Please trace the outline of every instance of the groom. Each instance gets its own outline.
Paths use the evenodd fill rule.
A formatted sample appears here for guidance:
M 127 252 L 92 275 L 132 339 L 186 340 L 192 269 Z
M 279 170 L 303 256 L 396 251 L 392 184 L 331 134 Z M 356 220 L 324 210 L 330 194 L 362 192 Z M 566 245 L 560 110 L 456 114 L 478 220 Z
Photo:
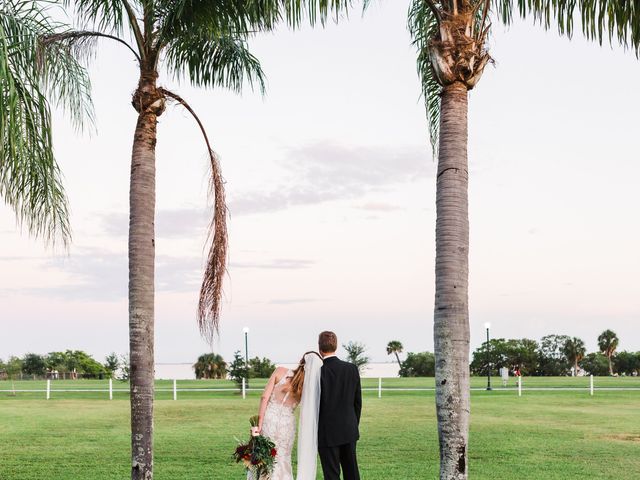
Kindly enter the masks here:
M 324 476 L 324 480 L 339 480 L 341 468 L 344 480 L 360 480 L 356 454 L 356 443 L 359 438 L 359 426 L 362 404 L 360 378 L 358 369 L 355 365 L 340 360 L 335 354 L 338 344 L 337 337 L 334 332 L 324 331 L 319 336 L 319 349 L 324 361 L 321 371 L 321 391 L 318 430 L 318 449 Z

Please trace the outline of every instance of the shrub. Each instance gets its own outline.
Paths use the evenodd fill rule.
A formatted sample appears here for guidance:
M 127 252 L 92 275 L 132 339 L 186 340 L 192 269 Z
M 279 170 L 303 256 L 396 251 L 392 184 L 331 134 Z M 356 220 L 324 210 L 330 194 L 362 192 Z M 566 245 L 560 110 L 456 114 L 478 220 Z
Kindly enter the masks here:
M 605 376 L 609 375 L 608 358 L 601 353 L 597 352 L 598 353 L 590 353 L 583 358 L 579 363 L 580 368 L 582 368 L 588 374 L 596 376 Z
M 409 352 L 406 359 L 402 364 L 400 371 L 400 377 L 430 377 L 435 376 L 435 357 L 433 353 L 429 352 L 415 353 Z

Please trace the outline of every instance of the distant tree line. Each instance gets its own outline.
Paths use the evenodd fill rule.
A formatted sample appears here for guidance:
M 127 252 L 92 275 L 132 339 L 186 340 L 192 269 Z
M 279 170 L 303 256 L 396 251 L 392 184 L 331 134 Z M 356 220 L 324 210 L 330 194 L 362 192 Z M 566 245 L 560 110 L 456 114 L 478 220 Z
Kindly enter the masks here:
M 638 375 L 640 371 L 640 352 L 617 351 L 619 340 L 615 332 L 606 329 L 598 338 L 599 351 L 587 353 L 584 341 L 580 338 L 554 334 L 545 336 L 539 341 L 528 339 L 491 339 L 473 352 L 471 364 L 471 373 L 478 375 L 486 375 L 490 368 L 492 375 L 498 375 L 500 368 L 507 368 L 512 372 L 518 370 L 522 375 L 537 376 L 558 376 L 588 374 L 599 376 L 612 375 Z
M 587 353 L 584 341 L 579 338 L 553 334 L 545 336 L 539 341 L 528 339 L 511 339 L 497 338 L 484 343 L 473 352 L 470 367 L 472 375 L 486 375 L 490 369 L 492 374 L 497 376 L 501 368 L 507 368 L 511 372 L 518 371 L 524 376 L 560 376 L 581 374 L 606 375 L 640 375 L 640 352 L 617 351 L 619 340 L 614 331 L 606 330 L 598 336 L 599 351 Z M 128 357 L 110 353 L 102 364 L 82 350 L 65 350 L 44 355 L 29 353 L 21 357 L 12 356 L 6 361 L 0 360 L 0 380 L 30 377 L 60 379 L 91 378 L 117 378 L 128 381 L 129 364 Z M 230 378 L 241 384 L 243 378 L 269 378 L 276 367 L 270 359 L 257 357 L 249 359 L 248 366 L 240 351 L 235 351 L 232 363 L 227 363 L 220 354 L 208 353 L 199 356 L 193 367 L 197 379 L 219 379 Z M 387 355 L 393 355 L 398 364 L 400 377 L 431 377 L 435 375 L 435 358 L 432 352 L 408 352 L 404 361 L 399 358 L 405 348 L 399 340 L 391 340 L 386 347 Z M 347 361 L 355 364 L 362 372 L 369 362 L 365 345 L 357 342 L 350 342 L 342 346 L 347 352 Z
M 0 359 L 0 379 L 40 378 L 61 379 L 94 378 L 113 378 L 118 372 L 124 380 L 128 374 L 128 360 L 126 356 L 120 357 L 114 353 L 107 355 L 103 364 L 99 362 L 89 354 L 80 350 L 68 350 L 64 351 L 51 352 L 45 355 L 33 353 L 28 353 L 21 357 L 11 356 L 6 362 Z
M 630 375 L 635 376 L 640 374 L 640 352 L 617 351 L 619 340 L 614 331 L 606 330 L 597 337 L 599 351 L 587 353 L 584 341 L 580 338 L 554 334 L 545 336 L 539 341 L 528 339 L 491 339 L 489 343 L 485 342 L 473 352 L 470 368 L 473 375 L 486 375 L 490 367 L 492 375 L 498 375 L 501 368 L 507 368 L 511 372 L 519 371 L 522 375 L 535 376 L 561 376 L 581 374 L 592 374 L 597 376 L 614 375 Z M 404 349 L 401 341 L 393 340 L 387 344 L 386 353 L 394 356 L 399 366 L 399 376 L 404 377 L 431 377 L 435 375 L 435 359 L 432 352 L 408 353 L 404 361 L 399 358 Z
M 28 353 L 21 357 L 13 356 L 9 357 L 7 361 L 0 360 L 0 380 L 7 379 L 43 378 L 58 379 L 67 379 L 90 378 L 99 379 L 108 378 L 129 379 L 129 360 L 127 355 L 119 356 L 115 353 L 108 354 L 102 364 L 89 354 L 80 350 L 67 350 L 44 354 Z M 276 367 L 268 358 L 255 357 L 249 360 L 248 370 L 240 352 L 236 352 L 232 363 L 228 365 L 220 354 L 208 353 L 201 355 L 193 366 L 197 379 L 217 379 L 232 378 L 240 380 L 248 374 L 250 378 L 269 378 Z

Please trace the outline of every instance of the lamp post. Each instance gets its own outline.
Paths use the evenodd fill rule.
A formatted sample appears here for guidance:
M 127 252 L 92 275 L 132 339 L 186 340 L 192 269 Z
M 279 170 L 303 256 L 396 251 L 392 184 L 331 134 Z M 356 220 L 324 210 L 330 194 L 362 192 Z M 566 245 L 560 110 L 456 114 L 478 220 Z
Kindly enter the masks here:
M 248 340 L 249 328 L 244 326 L 243 330 L 245 343 L 245 370 L 246 386 L 248 389 L 249 385 L 249 365 L 248 344 Z
M 491 368 L 490 345 L 490 330 L 491 324 L 488 322 L 484 324 L 486 331 L 487 353 L 487 384 L 486 391 L 492 391 L 491 382 Z

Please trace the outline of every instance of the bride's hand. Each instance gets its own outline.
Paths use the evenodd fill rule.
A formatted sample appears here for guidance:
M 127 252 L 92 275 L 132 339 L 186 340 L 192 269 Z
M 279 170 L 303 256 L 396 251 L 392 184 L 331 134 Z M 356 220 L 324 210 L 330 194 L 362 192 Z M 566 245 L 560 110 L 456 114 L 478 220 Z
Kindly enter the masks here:
M 260 427 L 252 427 L 251 430 L 251 436 L 255 437 L 260 435 L 261 429 Z

